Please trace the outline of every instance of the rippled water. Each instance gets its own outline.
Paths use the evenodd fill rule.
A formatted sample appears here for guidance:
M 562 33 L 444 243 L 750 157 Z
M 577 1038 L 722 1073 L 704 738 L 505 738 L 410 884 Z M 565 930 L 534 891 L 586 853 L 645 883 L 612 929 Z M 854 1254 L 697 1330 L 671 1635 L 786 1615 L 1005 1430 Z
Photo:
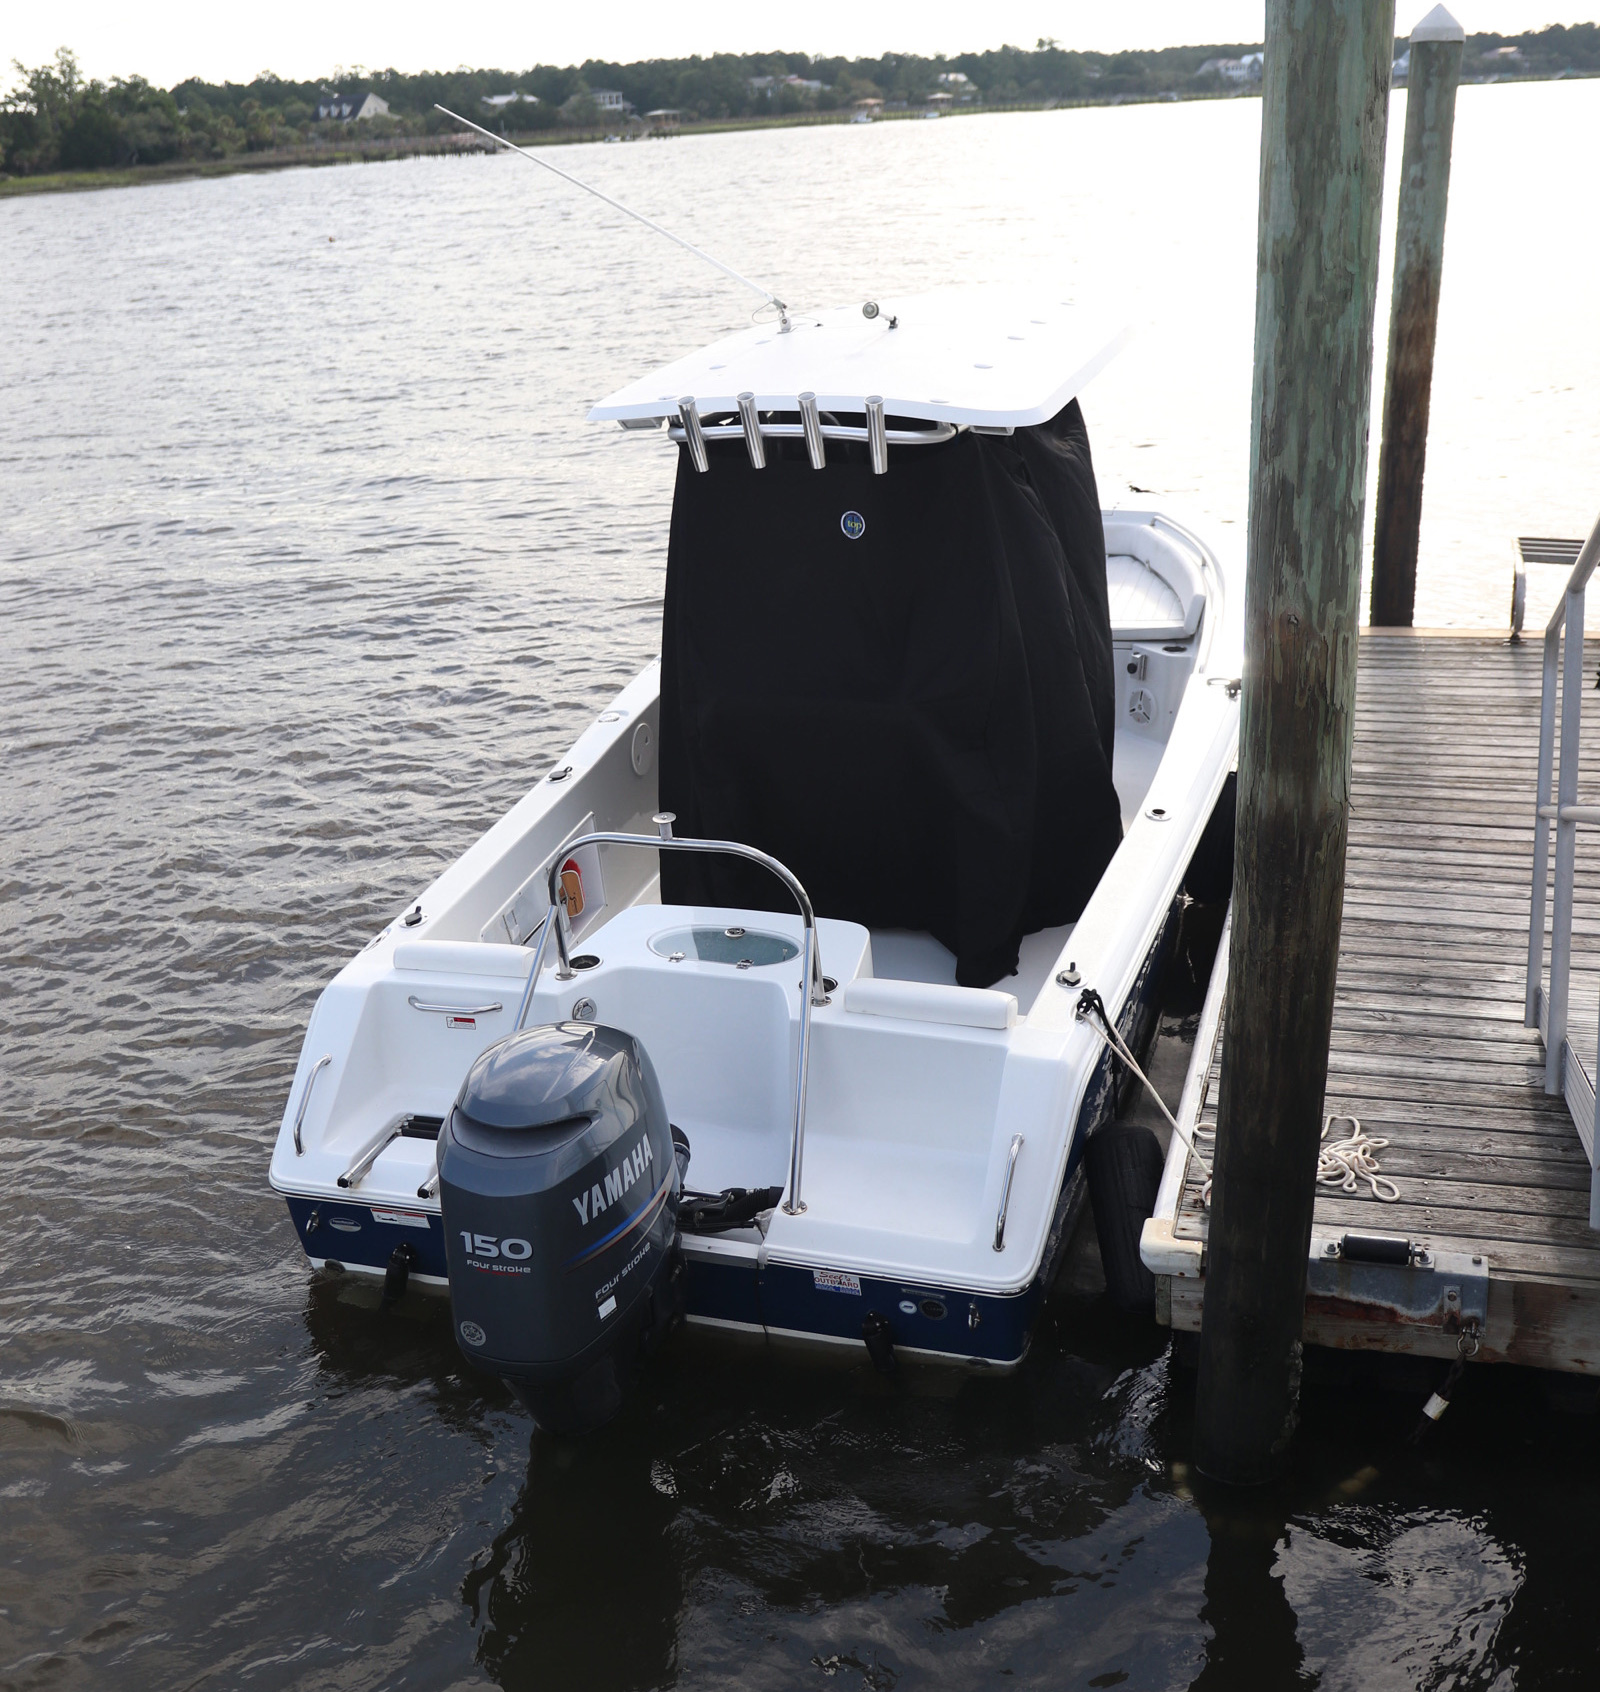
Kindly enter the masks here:
M 0 1686 L 888 1686 L 1525 1687 L 1595 1683 L 1589 1541 L 1600 1500 L 1594 1421 L 1556 1414 L 1533 1380 L 1504 1371 L 1471 1385 L 1420 1455 L 1404 1442 L 1434 1371 L 1400 1384 L 1344 1376 L 1313 1385 L 1291 1476 L 1245 1503 L 1190 1490 L 1190 1385 L 1155 1331 L 1127 1333 L 1081 1292 L 1057 1298 L 1021 1377 L 940 1394 L 684 1340 L 609 1432 L 577 1445 L 535 1438 L 498 1383 L 468 1373 L 432 1300 L 380 1312 L 360 1289 L 309 1282 L 265 1165 L 308 1010 L 337 966 L 508 805 L 655 648 L 671 467 L 662 445 L 583 425 L 586 404 L 648 364 L 745 321 L 745 302 L 678 254 L 518 160 L 446 160 L 315 171 L 0 203 L 0 769 L 0 1074 L 0 1499 Z M 668 146 L 566 149 L 560 160 L 814 305 L 960 279 L 1045 275 L 1075 298 L 1118 297 L 1146 326 L 1137 347 L 1085 397 L 1107 500 L 1135 486 L 1239 543 L 1246 473 L 1257 104 L 1243 102 L 727 136 Z M 1462 92 L 1418 619 L 1492 626 L 1502 621 L 1513 534 L 1586 529 L 1600 460 L 1592 238 L 1574 212 L 1597 202 L 1600 83 Z

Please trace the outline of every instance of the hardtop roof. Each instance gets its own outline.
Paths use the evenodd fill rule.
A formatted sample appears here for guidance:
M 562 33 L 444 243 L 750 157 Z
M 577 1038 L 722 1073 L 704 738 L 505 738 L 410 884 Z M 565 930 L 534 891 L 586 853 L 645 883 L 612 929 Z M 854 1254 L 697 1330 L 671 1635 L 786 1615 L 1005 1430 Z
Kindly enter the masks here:
M 638 421 L 675 416 L 681 399 L 692 396 L 702 415 L 735 410 L 739 393 L 751 392 L 760 411 L 796 411 L 800 393 L 813 392 L 822 411 L 861 412 L 868 397 L 882 397 L 887 415 L 963 425 L 1016 428 L 1040 424 L 1054 416 L 1128 343 L 1132 327 L 1045 294 L 975 286 L 882 300 L 870 319 L 859 305 L 811 313 L 793 312 L 787 333 L 775 322 L 761 323 L 676 360 L 606 397 L 589 412 L 590 421 Z

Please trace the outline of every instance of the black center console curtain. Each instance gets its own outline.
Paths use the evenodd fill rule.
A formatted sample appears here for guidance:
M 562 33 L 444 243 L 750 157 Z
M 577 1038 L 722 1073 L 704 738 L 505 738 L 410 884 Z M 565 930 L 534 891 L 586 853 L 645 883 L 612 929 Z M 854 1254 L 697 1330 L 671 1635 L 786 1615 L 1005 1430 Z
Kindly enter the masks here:
M 660 737 L 660 804 L 676 813 L 678 835 L 739 840 L 776 856 L 802 880 L 819 915 L 930 932 L 956 955 L 958 982 L 986 987 L 1014 973 L 1023 934 L 1076 919 L 1122 838 L 1113 774 L 1114 684 L 1101 515 L 1085 426 L 1075 400 L 1049 423 L 1002 438 L 963 434 L 943 446 L 892 449 L 889 474 L 874 476 L 862 453 L 830 443 L 822 472 L 786 444 L 757 472 L 739 442 L 714 443 L 707 474 L 679 455 L 664 608 Z M 725 858 L 663 854 L 662 899 L 675 903 L 791 909 L 787 890 L 756 867 Z

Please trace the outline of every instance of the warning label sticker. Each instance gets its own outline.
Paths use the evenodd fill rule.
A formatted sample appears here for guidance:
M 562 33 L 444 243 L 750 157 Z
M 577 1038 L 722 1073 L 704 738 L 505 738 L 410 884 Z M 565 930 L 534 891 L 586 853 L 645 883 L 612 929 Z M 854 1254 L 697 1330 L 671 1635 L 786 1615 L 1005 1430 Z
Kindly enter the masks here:
M 375 1222 L 428 1230 L 429 1222 L 426 1214 L 404 1211 L 372 1208 L 372 1215 Z
M 813 1270 L 814 1284 L 816 1290 L 860 1296 L 862 1291 L 859 1277 L 853 1273 L 818 1268 Z

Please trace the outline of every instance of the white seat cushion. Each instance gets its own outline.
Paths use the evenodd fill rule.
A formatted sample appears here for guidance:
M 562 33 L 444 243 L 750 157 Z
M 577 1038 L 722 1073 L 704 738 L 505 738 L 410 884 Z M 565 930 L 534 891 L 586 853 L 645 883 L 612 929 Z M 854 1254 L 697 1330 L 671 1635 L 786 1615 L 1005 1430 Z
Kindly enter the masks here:
M 468 975 L 526 979 L 531 966 L 535 948 L 476 942 L 403 941 L 395 947 L 394 968 L 399 971 L 452 975 Z
M 1017 1022 L 1018 1002 L 1014 995 L 996 990 L 892 979 L 859 978 L 848 983 L 844 991 L 844 1007 L 847 1012 L 1004 1031 Z

